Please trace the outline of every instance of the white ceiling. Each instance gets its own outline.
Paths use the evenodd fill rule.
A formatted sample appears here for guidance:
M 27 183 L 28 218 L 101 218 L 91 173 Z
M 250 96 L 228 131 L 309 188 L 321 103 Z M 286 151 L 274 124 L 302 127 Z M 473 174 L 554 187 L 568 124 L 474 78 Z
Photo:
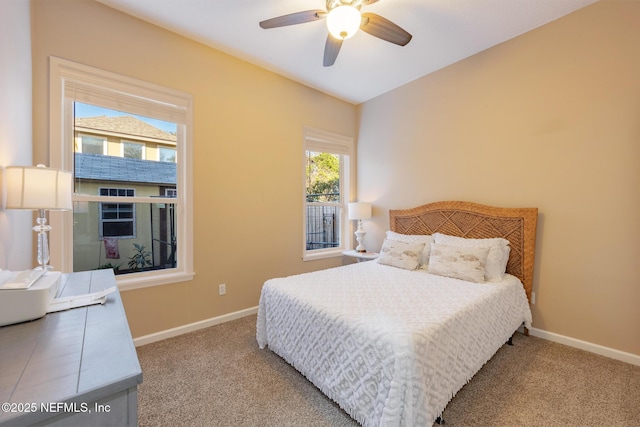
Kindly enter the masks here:
M 325 20 L 266 30 L 259 27 L 259 21 L 286 14 L 313 9 L 325 9 L 325 0 L 97 0 L 102 3 L 190 38 L 349 102 L 358 104 L 542 25 L 592 3 L 597 0 L 382 0 L 362 8 L 362 12 L 374 12 L 392 21 L 413 35 L 411 42 L 403 47 L 386 42 L 361 31 L 344 43 L 333 67 L 323 67 L 322 61 L 327 32 Z

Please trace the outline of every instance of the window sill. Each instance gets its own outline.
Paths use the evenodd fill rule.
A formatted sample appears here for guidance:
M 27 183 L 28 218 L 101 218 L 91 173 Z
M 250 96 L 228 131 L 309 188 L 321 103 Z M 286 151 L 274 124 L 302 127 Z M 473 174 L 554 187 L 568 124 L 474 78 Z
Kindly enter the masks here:
M 124 276 L 116 276 L 116 280 L 120 291 L 125 291 L 169 284 L 192 280 L 195 275 L 193 272 L 149 272 L 147 273 L 134 273 Z
M 330 258 L 341 257 L 343 252 L 346 248 L 336 248 L 329 251 L 315 252 L 306 252 L 303 256 L 303 261 L 311 261 Z

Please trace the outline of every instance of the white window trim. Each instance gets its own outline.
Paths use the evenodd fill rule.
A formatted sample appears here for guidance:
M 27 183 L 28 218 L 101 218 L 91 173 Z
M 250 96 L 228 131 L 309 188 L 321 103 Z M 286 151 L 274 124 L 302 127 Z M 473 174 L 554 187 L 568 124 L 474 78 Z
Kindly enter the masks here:
M 73 109 L 68 107 L 68 93 L 72 90 L 77 101 L 82 102 L 83 90 L 97 88 L 98 93 L 103 97 L 102 105 L 116 110 L 123 100 L 127 102 L 129 112 L 160 118 L 178 123 L 177 130 L 178 141 L 177 150 L 184 162 L 177 162 L 178 204 L 175 198 L 167 199 L 166 203 L 176 203 L 177 224 L 181 247 L 178 256 L 177 268 L 128 274 L 116 277 L 120 290 L 128 290 L 192 280 L 194 275 L 193 265 L 193 178 L 191 173 L 193 161 L 192 139 L 193 119 L 193 97 L 183 92 L 91 67 L 50 56 L 50 103 L 49 108 L 50 138 L 50 167 L 73 171 L 73 147 L 64 141 L 73 141 Z M 50 222 L 53 228 L 50 233 L 51 263 L 58 271 L 73 272 L 73 215 L 67 212 L 50 211 Z M 73 201 L 104 201 L 81 195 L 73 195 Z M 119 94 L 131 94 L 125 99 L 121 99 Z M 164 202 L 164 199 L 154 199 L 155 202 Z M 154 104 L 148 100 L 160 101 Z
M 351 173 L 355 159 L 353 138 L 305 126 L 302 154 L 302 174 L 302 213 L 303 217 L 302 256 L 303 261 L 308 261 L 341 256 L 343 251 L 352 248 L 351 229 L 347 216 L 347 207 L 351 190 Z M 341 168 L 340 213 L 340 246 L 334 248 L 307 250 L 306 245 L 307 225 L 306 218 L 307 214 L 306 209 L 306 154 L 307 150 L 323 152 L 329 152 L 343 155 L 346 161 L 341 161 Z

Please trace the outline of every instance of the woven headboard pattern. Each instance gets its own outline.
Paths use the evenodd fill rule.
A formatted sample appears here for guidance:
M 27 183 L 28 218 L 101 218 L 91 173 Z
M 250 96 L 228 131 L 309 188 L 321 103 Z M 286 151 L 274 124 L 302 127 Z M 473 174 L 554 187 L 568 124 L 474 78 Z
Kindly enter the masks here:
M 500 237 L 509 240 L 511 249 L 507 269 L 507 273 L 514 275 L 522 281 L 529 300 L 532 288 L 537 218 L 538 208 L 503 208 L 486 206 L 470 202 L 451 201 L 433 203 L 410 209 L 390 211 L 390 230 L 404 234 L 432 234 L 437 232 L 454 236 L 469 238 L 489 238 Z

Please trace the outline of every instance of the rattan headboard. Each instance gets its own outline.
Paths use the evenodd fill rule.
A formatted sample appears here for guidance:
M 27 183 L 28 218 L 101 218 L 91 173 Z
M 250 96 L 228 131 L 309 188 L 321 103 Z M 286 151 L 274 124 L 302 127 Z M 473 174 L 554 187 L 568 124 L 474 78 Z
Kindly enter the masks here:
M 455 201 L 442 201 L 428 204 L 411 209 L 390 211 L 390 230 L 404 234 L 432 234 L 436 232 L 456 236 L 470 238 L 480 238 L 501 237 L 509 240 L 511 249 L 507 269 L 507 273 L 517 276 L 523 283 L 528 299 L 531 299 L 534 263 L 536 232 L 538 208 L 506 208 L 492 207 L 469 202 Z

